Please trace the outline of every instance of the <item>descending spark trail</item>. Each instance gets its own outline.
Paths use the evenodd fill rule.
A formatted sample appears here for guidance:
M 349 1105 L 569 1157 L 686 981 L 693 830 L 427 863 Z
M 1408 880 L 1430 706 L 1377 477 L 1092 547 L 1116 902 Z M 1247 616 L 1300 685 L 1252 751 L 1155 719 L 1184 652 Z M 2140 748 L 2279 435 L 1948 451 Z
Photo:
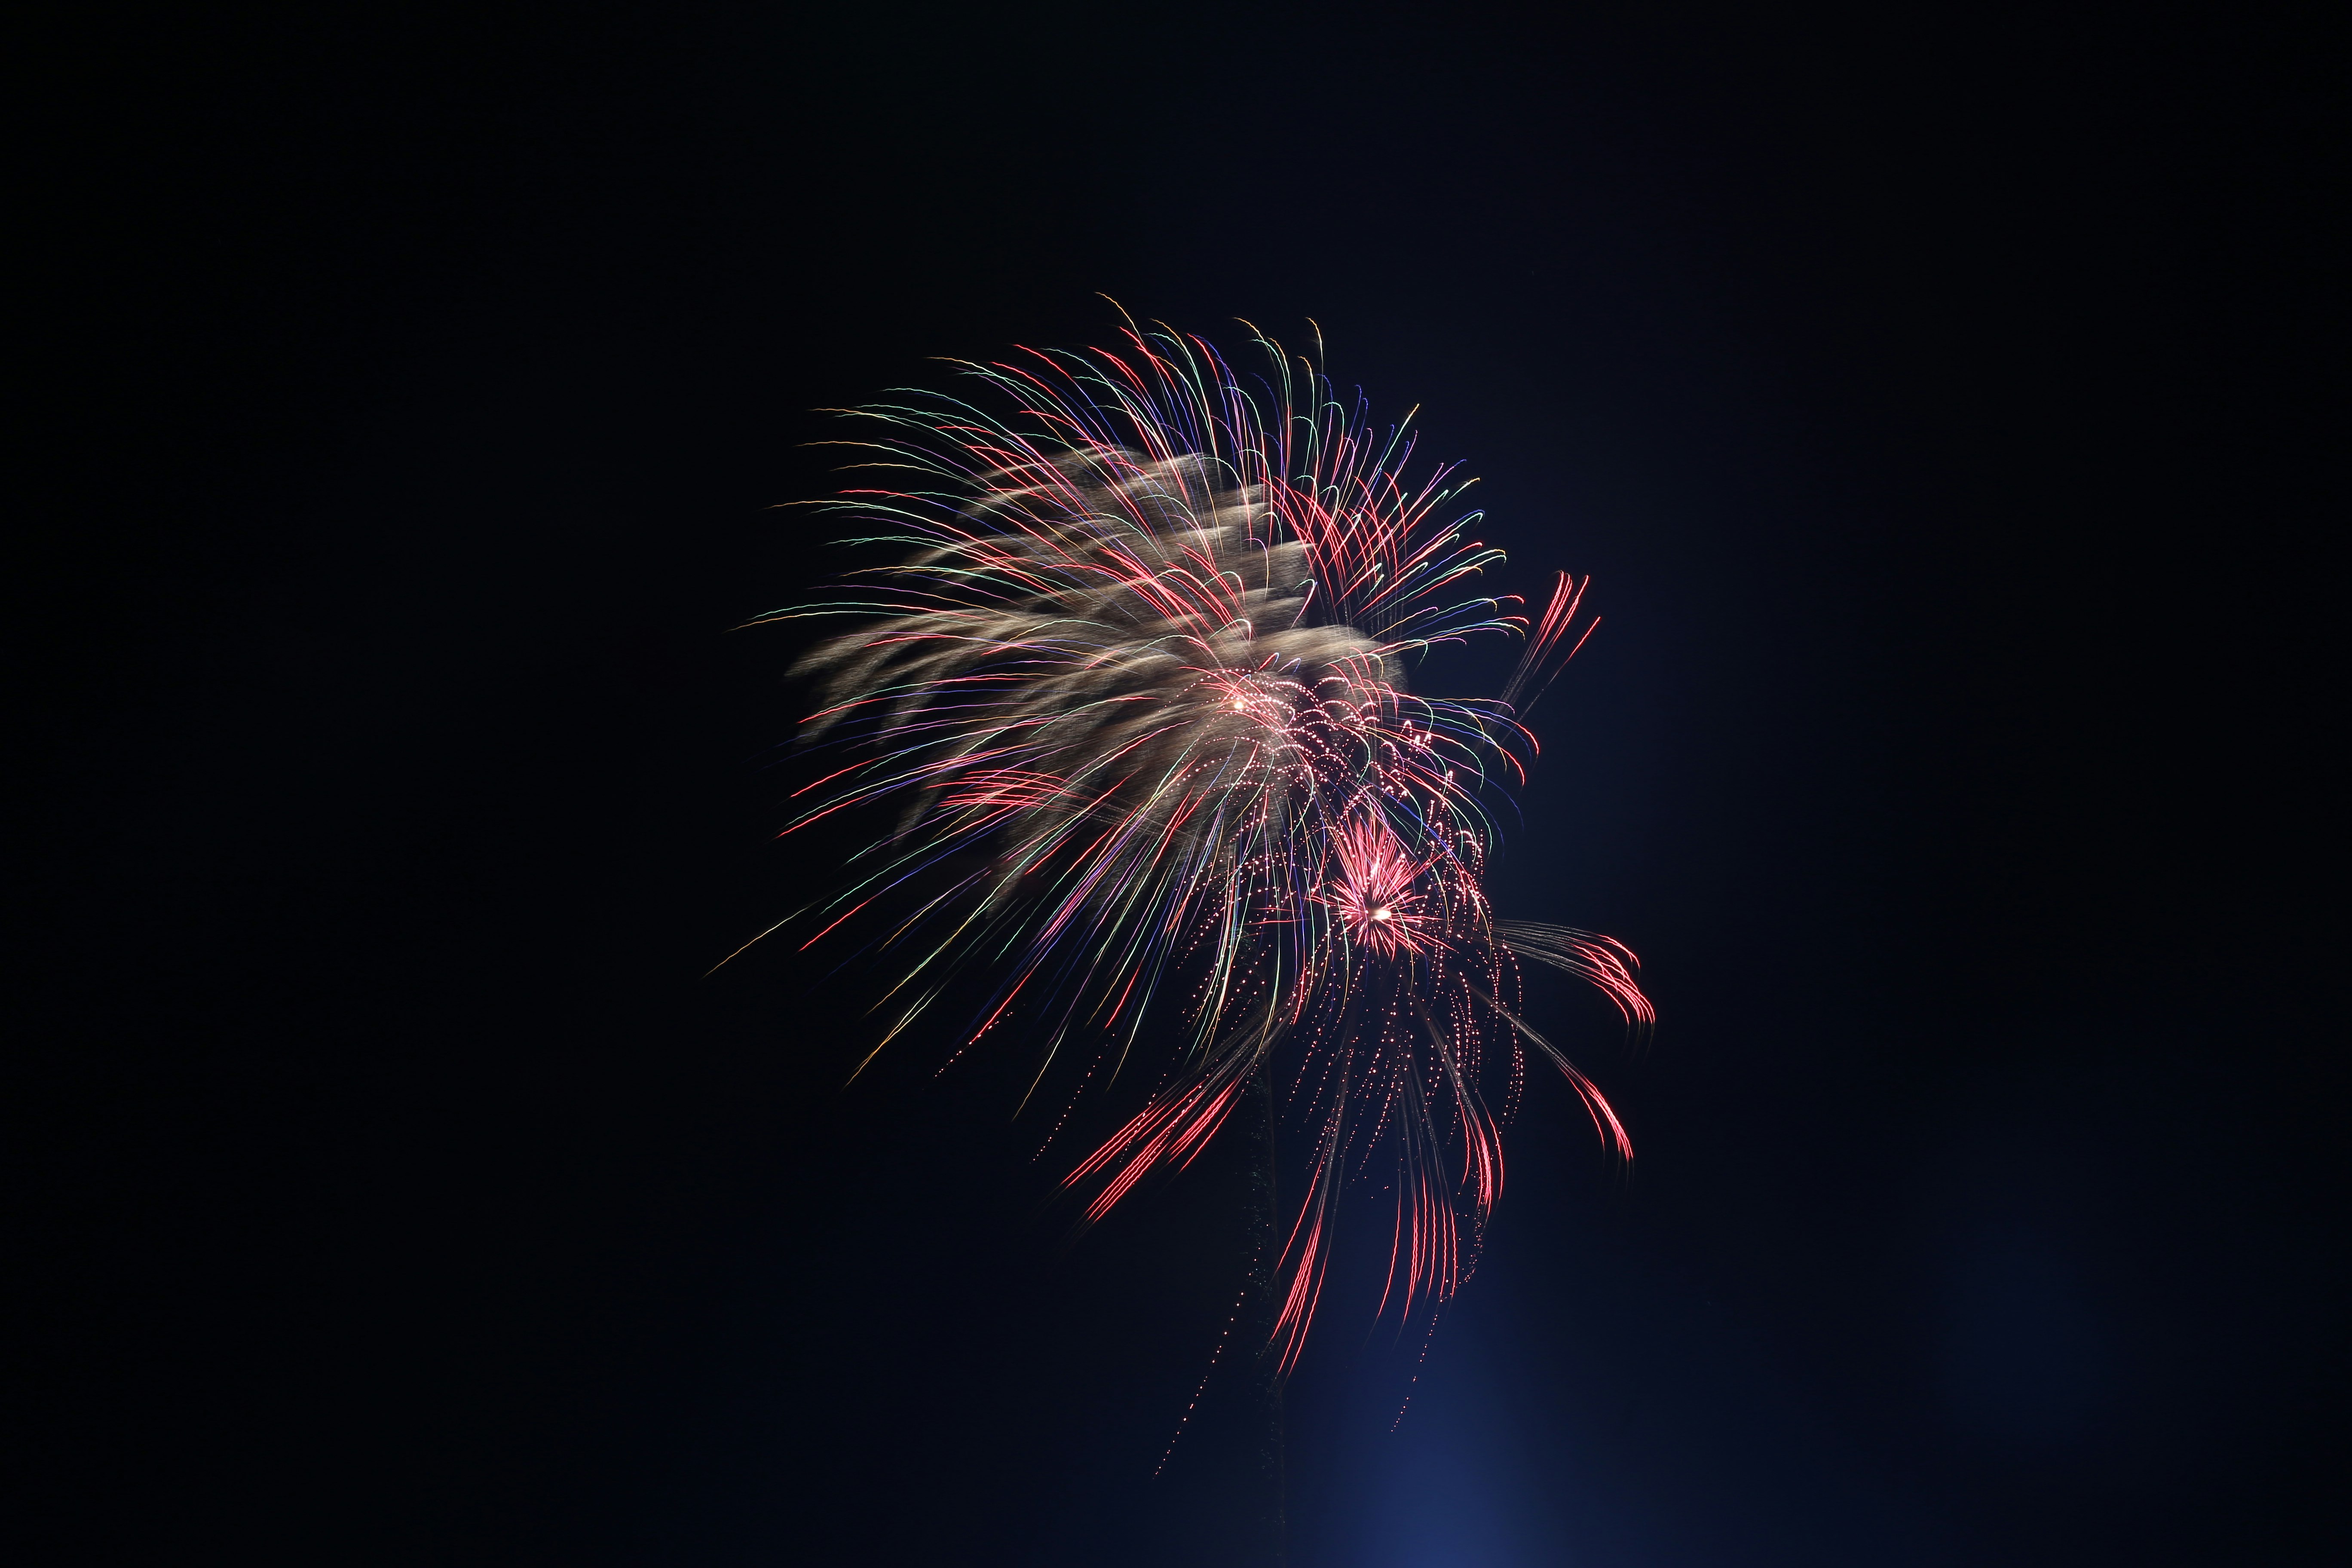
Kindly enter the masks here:
M 1501 557 L 1443 515 L 1463 489 L 1449 467 L 1409 482 L 1414 441 L 1404 424 L 1376 434 L 1318 370 L 1258 337 L 1267 367 L 1245 381 L 1202 338 L 1129 328 L 1118 352 L 1044 353 L 965 367 L 973 399 L 927 395 L 854 412 L 877 427 L 867 451 L 897 487 L 854 489 L 831 505 L 903 558 L 852 579 L 836 597 L 759 619 L 849 618 L 803 662 L 823 691 L 806 738 L 848 750 L 787 834 L 878 804 L 896 805 L 897 826 L 853 856 L 854 879 L 813 915 L 811 945 L 861 916 L 892 915 L 875 947 L 901 960 L 874 1056 L 937 1003 L 960 971 L 993 979 L 964 1044 L 1017 1017 L 1040 1046 L 1036 1084 L 1066 1052 L 1092 1053 L 1097 1090 L 1116 1079 L 1153 1019 L 1181 1024 L 1177 1067 L 1145 1106 L 1067 1176 L 1096 1221 L 1150 1174 L 1193 1161 L 1263 1074 L 1310 1144 L 1306 1195 L 1279 1249 L 1275 1338 L 1282 1371 L 1295 1364 L 1326 1277 L 1339 1193 L 1349 1179 L 1393 1162 L 1398 1203 L 1383 1310 L 1426 1314 L 1460 1287 L 1503 1181 L 1494 1082 L 1515 1104 L 1529 1044 L 1561 1069 L 1613 1153 L 1631 1155 L 1623 1126 L 1596 1087 L 1519 1015 L 1519 961 L 1539 962 L 1594 984 L 1634 1028 L 1653 1022 L 1630 950 L 1604 936 L 1494 918 L 1481 884 L 1496 830 L 1482 801 L 1536 751 L 1519 716 L 1574 648 L 1584 583 L 1563 574 L 1539 617 L 1509 613 L 1516 601 L 1454 596 Z M 1480 633 L 1524 637 L 1526 657 L 1497 700 L 1415 696 L 1403 680 L 1407 658 Z

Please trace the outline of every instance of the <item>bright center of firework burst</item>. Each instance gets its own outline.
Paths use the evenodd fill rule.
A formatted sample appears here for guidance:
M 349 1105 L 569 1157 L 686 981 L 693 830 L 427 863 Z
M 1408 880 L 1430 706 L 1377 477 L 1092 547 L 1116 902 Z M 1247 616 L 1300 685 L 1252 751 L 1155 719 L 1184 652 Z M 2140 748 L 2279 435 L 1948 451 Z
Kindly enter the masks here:
M 1416 860 L 1394 829 L 1376 816 L 1365 816 L 1341 826 L 1331 837 L 1333 883 L 1319 900 L 1335 911 L 1350 941 L 1381 958 L 1426 953 L 1444 944 L 1443 923 L 1430 912 L 1430 892 L 1453 871 L 1437 853 Z M 1431 890 L 1421 887 L 1425 879 L 1433 884 Z

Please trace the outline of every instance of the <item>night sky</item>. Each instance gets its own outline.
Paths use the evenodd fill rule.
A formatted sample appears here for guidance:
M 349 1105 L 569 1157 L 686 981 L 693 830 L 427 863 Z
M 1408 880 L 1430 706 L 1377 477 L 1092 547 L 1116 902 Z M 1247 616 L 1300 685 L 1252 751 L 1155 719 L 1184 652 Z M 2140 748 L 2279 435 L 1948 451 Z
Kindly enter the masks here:
M 802 501 L 837 486 L 827 409 L 947 374 L 927 357 L 1108 342 L 1127 309 L 1238 346 L 1243 317 L 1296 346 L 1320 323 L 1332 375 L 1468 467 L 1519 590 L 1588 572 L 1603 625 L 1543 705 L 1545 751 L 1492 882 L 1504 910 L 1615 933 L 1639 951 L 1662 1023 L 1639 1053 L 1566 986 L 1538 1000 L 1626 1116 L 1639 1158 L 1612 1172 L 1565 1086 L 1539 1083 L 1512 1131 L 1499 1217 L 1391 1432 L 1418 1342 L 1377 1331 L 1345 1258 L 1284 1413 L 1290 1568 L 2330 1562 L 2347 1552 L 2342 1020 L 2331 695 L 2343 441 L 2341 56 L 2311 25 L 2239 15 L 1617 12 L 873 6 L 352 15 L 78 13 L 20 54 L 19 363 L 16 841 L 17 1037 L 5 1085 L 14 1458 L 5 1517 L 33 1563 L 1257 1564 L 1242 1377 L 1221 1372 L 1164 1475 L 1151 1477 L 1240 1281 L 1242 1157 L 1225 1149 L 1073 1247 L 1013 1049 L 934 1075 L 948 1042 L 911 1041 L 849 1090 L 872 974 L 781 948 L 703 972 L 808 894 L 838 847 L 782 844 L 794 633 L 730 631 L 839 567 Z M 1493 661 L 1465 656 L 1419 683 L 1491 690 Z

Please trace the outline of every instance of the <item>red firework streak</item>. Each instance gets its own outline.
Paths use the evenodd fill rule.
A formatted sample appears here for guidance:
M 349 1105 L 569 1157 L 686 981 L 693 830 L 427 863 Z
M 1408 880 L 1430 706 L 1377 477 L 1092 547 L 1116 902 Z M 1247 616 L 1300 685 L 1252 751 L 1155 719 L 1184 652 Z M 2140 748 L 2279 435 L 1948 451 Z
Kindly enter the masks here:
M 1309 1144 L 1307 1192 L 1279 1254 L 1275 1348 L 1286 1373 L 1316 1314 L 1342 1185 L 1392 1170 L 1397 1210 L 1383 1311 L 1433 1311 L 1465 1279 L 1504 1175 L 1497 1127 L 1516 1105 L 1530 1046 L 1564 1073 L 1612 1154 L 1631 1157 L 1626 1132 L 1599 1089 L 1520 1015 L 1520 964 L 1532 960 L 1590 981 L 1637 1031 L 1654 1022 L 1630 950 L 1605 936 L 1494 918 L 1481 884 L 1496 830 L 1485 803 L 1536 752 L 1523 713 L 1597 623 L 1579 620 L 1585 583 L 1562 574 L 1540 616 L 1473 591 L 1501 553 L 1471 538 L 1450 467 L 1412 483 L 1409 421 L 1375 431 L 1314 367 L 1259 336 L 1264 369 L 1244 379 L 1203 339 L 1129 326 L 1118 351 L 1025 352 L 1004 363 L 964 365 L 970 398 L 921 395 L 853 412 L 876 428 L 866 454 L 895 488 L 850 490 L 835 506 L 860 542 L 897 544 L 899 561 L 851 580 L 835 597 L 760 619 L 846 618 L 803 663 L 824 691 L 806 739 L 849 752 L 787 834 L 870 804 L 895 803 L 895 827 L 854 855 L 848 885 L 812 913 L 817 941 L 864 916 L 895 974 L 860 1068 L 975 969 L 993 984 L 964 1043 L 1015 1022 L 1040 1057 L 1031 1095 L 1058 1059 L 1092 1057 L 1080 1093 L 1108 1090 L 1140 1047 L 1170 1046 L 1173 1063 L 1145 1107 L 1069 1173 L 1091 1223 L 1153 1173 L 1189 1164 L 1263 1074 Z M 1524 638 L 1525 658 L 1498 699 L 1450 700 L 1409 692 L 1405 668 L 1433 647 L 1483 634 Z

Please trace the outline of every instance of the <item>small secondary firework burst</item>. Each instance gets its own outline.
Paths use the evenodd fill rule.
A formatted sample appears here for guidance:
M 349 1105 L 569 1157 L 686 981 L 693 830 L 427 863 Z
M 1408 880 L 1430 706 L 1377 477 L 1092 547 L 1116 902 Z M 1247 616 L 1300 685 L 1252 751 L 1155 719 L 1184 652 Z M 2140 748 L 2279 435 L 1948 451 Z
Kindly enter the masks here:
M 1536 751 L 1519 716 L 1596 623 L 1579 623 L 1583 584 L 1563 574 L 1539 616 L 1469 590 L 1501 553 L 1468 537 L 1451 467 L 1410 481 L 1411 420 L 1377 432 L 1317 369 L 1258 335 L 1264 372 L 1244 378 L 1202 338 L 1129 327 L 1118 351 L 1024 352 L 1008 363 L 962 365 L 972 396 L 924 395 L 851 412 L 874 424 L 867 465 L 892 481 L 826 502 L 855 521 L 854 538 L 899 552 L 829 598 L 760 618 L 848 617 L 803 660 L 824 695 L 804 736 L 848 751 L 785 832 L 801 832 L 862 806 L 896 805 L 895 826 L 859 850 L 809 946 L 864 915 L 898 971 L 862 1068 L 977 967 L 992 987 L 962 1043 L 1016 1026 L 1040 1056 L 1032 1096 L 1056 1061 L 1086 1057 L 1097 1089 L 1119 1078 L 1139 1048 L 1173 1047 L 1150 1101 L 1068 1174 L 1097 1221 L 1152 1173 L 1190 1163 L 1263 1074 L 1309 1144 L 1305 1194 L 1276 1265 L 1279 1368 L 1295 1364 L 1326 1277 L 1338 1197 L 1349 1178 L 1392 1172 L 1397 1214 L 1382 1311 L 1433 1311 L 1464 1280 L 1504 1176 L 1497 1129 L 1517 1105 L 1530 1046 L 1565 1074 L 1611 1151 L 1631 1155 L 1623 1126 L 1596 1087 L 1520 1014 L 1520 962 L 1548 964 L 1594 984 L 1635 1028 L 1653 1021 L 1630 951 L 1606 936 L 1495 918 L 1481 884 L 1496 830 L 1486 802 Z M 1497 699 L 1454 700 L 1409 691 L 1406 664 L 1435 646 L 1484 633 L 1524 637 L 1526 657 Z

